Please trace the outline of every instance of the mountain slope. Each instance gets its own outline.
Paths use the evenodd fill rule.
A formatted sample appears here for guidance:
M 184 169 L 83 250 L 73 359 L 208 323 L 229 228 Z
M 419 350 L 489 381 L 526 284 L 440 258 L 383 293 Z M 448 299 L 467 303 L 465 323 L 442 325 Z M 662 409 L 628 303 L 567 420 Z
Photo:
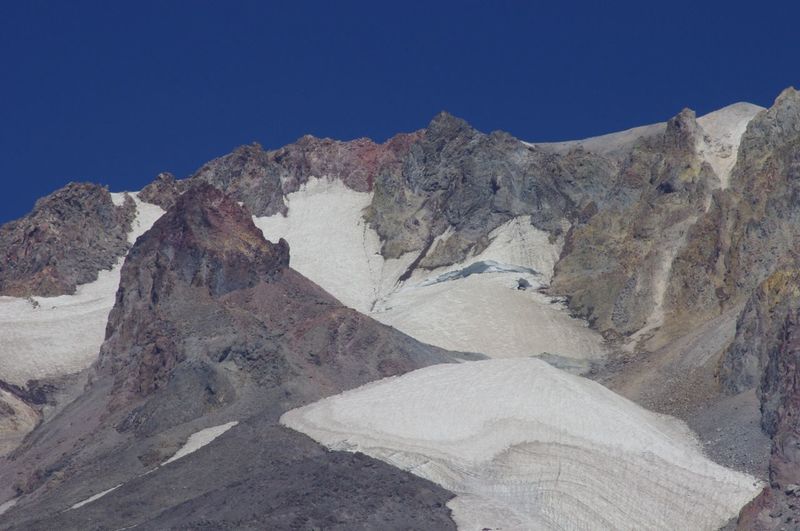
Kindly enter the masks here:
M 435 366 L 371 384 L 286 413 L 280 422 L 309 435 L 331 449 L 363 452 L 431 480 L 459 495 L 449 504 L 461 529 L 499 528 L 526 529 L 673 529 L 678 521 L 688 529 L 717 529 L 738 513 L 740 507 L 755 496 L 759 488 L 753 478 L 727 470 L 703 457 L 687 428 L 675 420 L 652 414 L 593 382 L 566 374 L 538 360 L 516 359 Z
M 32 433 L 16 451 L 0 462 L 0 474 L 14 480 L 0 487 L 0 498 L 18 497 L 15 505 L 3 516 L 2 529 L 63 526 L 74 528 L 115 528 L 138 524 L 159 528 L 181 513 L 180 524 L 257 528 L 320 525 L 344 528 L 384 526 L 390 528 L 453 526 L 444 504 L 451 496 L 435 486 L 364 457 L 326 453 L 306 439 L 276 426 L 284 410 L 375 379 L 457 357 L 417 342 L 344 307 L 317 286 L 289 268 L 288 245 L 267 243 L 245 210 L 211 186 L 192 188 L 135 243 L 125 262 L 106 337 L 84 393 Z M 200 450 L 168 463 L 170 457 L 197 431 L 230 423 L 231 428 Z M 226 509 L 203 515 L 204 500 L 226 495 Z M 316 510 L 306 510 L 309 503 L 319 504 Z M 227 498 L 237 490 L 241 497 Z

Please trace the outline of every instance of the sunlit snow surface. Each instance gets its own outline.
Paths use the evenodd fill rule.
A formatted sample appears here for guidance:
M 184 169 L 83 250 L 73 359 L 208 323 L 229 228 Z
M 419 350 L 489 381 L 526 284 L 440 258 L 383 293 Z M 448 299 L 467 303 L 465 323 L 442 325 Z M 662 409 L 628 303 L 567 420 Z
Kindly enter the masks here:
M 718 529 L 761 489 L 754 478 L 722 467 L 703 457 L 690 431 L 679 421 L 647 411 L 594 382 L 567 374 L 536 359 L 497 359 L 454 365 L 437 365 L 373 383 L 286 413 L 280 422 L 307 435 L 332 449 L 362 452 L 437 483 L 459 495 L 450 505 L 460 529 L 676 529 Z
M 494 357 L 530 356 L 548 353 L 571 358 L 590 359 L 603 355 L 602 338 L 581 321 L 570 317 L 563 305 L 537 292 L 536 288 L 548 284 L 560 251 L 560 244 L 549 240 L 548 234 L 532 226 L 527 217 L 513 219 L 492 232 L 489 248 L 461 263 L 431 271 L 419 270 L 406 282 L 397 281 L 416 256 L 413 252 L 396 260 L 384 260 L 380 253 L 380 238 L 363 218 L 363 210 L 371 203 L 371 194 L 352 191 L 339 181 L 313 178 L 302 189 L 287 196 L 288 216 L 277 215 L 254 219 L 270 242 L 285 237 L 290 245 L 290 265 L 335 296 L 346 305 L 363 312 L 422 341 L 451 350 L 478 352 Z M 447 274 L 481 262 L 495 263 L 494 271 L 441 281 Z M 516 290 L 520 277 L 532 284 L 528 290 Z
M 122 263 L 121 259 L 112 270 L 100 271 L 95 282 L 78 286 L 75 294 L 55 297 L 32 297 L 39 306 L 35 307 L 30 301 L 20 298 L 0 297 L 0 337 L 2 341 L 0 352 L 0 380 L 23 386 L 29 379 L 61 376 L 77 372 L 89 366 L 96 358 L 104 338 L 108 315 L 114 303 L 119 282 Z M 164 212 L 160 207 L 139 201 L 137 197 L 133 196 L 136 202 L 137 212 L 129 238 L 131 242 L 148 230 Z M 112 198 L 118 203 L 122 194 L 112 194 Z

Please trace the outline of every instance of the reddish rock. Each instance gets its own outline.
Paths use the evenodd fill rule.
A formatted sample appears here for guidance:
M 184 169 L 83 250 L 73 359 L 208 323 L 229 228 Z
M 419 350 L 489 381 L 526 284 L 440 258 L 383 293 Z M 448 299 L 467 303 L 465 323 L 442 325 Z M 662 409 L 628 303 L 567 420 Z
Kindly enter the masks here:
M 107 189 L 98 185 L 85 183 L 72 183 L 38 201 L 30 214 L 0 227 L 0 295 L 23 296 L 54 296 L 74 293 L 77 285 L 95 281 L 100 270 L 112 268 L 128 249 L 127 235 L 135 215 L 135 205 L 129 198 L 122 207 L 115 206 Z

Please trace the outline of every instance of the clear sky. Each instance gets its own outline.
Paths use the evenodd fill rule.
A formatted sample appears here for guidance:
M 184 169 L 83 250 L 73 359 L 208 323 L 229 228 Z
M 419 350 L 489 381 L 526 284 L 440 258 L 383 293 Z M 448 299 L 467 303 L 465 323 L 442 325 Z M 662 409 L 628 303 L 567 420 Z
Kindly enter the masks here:
M 285 1 L 189 0 L 71 1 L 0 0 L 0 222 L 27 213 L 36 199 L 75 179 L 106 183 L 114 190 L 137 190 L 163 169 L 184 177 L 206 161 L 254 140 L 269 148 L 283 145 L 306 133 L 343 139 L 367 136 L 380 141 L 397 132 L 423 128 L 434 114 L 443 109 L 462 117 L 484 132 L 501 128 L 523 139 L 540 141 L 579 138 L 664 120 L 688 106 L 701 114 L 740 100 L 768 106 L 783 87 L 800 83 L 800 1 L 681 1 L 458 1 Z

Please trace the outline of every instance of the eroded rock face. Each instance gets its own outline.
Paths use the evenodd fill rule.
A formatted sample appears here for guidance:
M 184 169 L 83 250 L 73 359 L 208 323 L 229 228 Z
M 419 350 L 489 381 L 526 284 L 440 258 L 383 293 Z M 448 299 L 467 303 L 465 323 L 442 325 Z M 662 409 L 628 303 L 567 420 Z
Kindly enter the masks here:
M 577 221 L 568 235 L 562 257 L 556 267 L 553 291 L 567 295 L 572 309 L 592 322 L 599 330 L 628 335 L 644 327 L 656 310 L 663 305 L 672 261 L 685 239 L 687 231 L 702 212 L 716 177 L 710 167 L 702 162 L 696 152 L 698 128 L 693 111 L 685 110 L 668 122 L 665 132 L 637 141 L 622 162 L 604 201 L 606 206 L 584 222 Z
M 99 270 L 112 268 L 128 249 L 127 235 L 135 215 L 135 203 L 128 197 L 122 206 L 115 206 L 107 189 L 98 185 L 85 183 L 73 183 L 36 202 L 33 212 L 20 219 L 0 226 L 0 295 L 18 296 L 54 296 L 74 293 L 77 285 L 95 281 Z
M 783 340 L 786 333 L 786 318 L 792 310 L 800 307 L 800 271 L 793 264 L 791 259 L 786 259 L 784 264 L 759 285 L 745 306 L 737 321 L 736 335 L 722 360 L 720 371 L 720 380 L 726 390 L 732 393 L 737 393 L 760 386 L 771 356 Z
M 736 166 L 732 170 L 730 188 L 715 193 L 710 208 L 692 229 L 686 245 L 676 259 L 675 274 L 670 284 L 675 311 L 683 311 L 689 321 L 732 307 L 746 300 L 757 286 L 773 272 L 783 257 L 797 247 L 800 237 L 800 194 L 800 93 L 790 88 L 781 94 L 770 109 L 761 112 L 751 120 L 741 140 Z
M 419 133 L 399 134 L 383 144 L 378 144 L 368 139 L 358 139 L 351 141 L 338 141 L 326 138 L 322 139 L 307 135 L 296 142 L 274 151 L 267 151 L 257 144 L 243 146 L 224 156 L 207 163 L 187 180 L 178 182 L 184 189 L 194 182 L 205 182 L 213 185 L 247 206 L 255 216 L 268 216 L 287 213 L 283 198 L 286 194 L 296 191 L 312 177 L 338 179 L 351 189 L 362 192 L 371 191 L 375 181 L 381 173 L 398 171 L 412 144 L 420 137 Z
M 393 259 L 407 252 L 422 251 L 419 267 L 433 268 L 463 260 L 469 251 L 488 243 L 487 234 L 514 216 L 529 215 L 537 227 L 556 233 L 561 232 L 561 222 L 573 206 L 571 199 L 559 190 L 556 181 L 566 171 L 556 163 L 548 168 L 556 156 L 539 151 L 499 131 L 488 136 L 475 130 L 462 120 L 445 113 L 436 116 L 411 149 L 401 169 L 381 174 L 375 184 L 375 194 L 368 218 L 383 240 L 383 255 Z M 434 246 L 432 241 L 450 228 L 453 232 L 450 237 Z
M 259 145 L 255 144 L 239 147 L 231 153 L 213 160 L 201 167 L 189 180 L 200 181 L 213 185 L 243 203 L 255 216 L 269 216 L 278 213 L 285 214 L 286 208 L 283 202 L 283 194 L 278 167 L 274 164 L 268 152 Z
M 384 173 L 397 171 L 413 143 L 422 135 L 418 133 L 399 134 L 381 145 L 365 138 L 350 141 L 339 141 L 326 138 L 322 139 L 308 135 L 303 137 L 296 142 L 271 153 L 272 158 L 281 169 L 284 193 L 294 192 L 310 177 L 326 177 L 340 180 L 351 189 L 361 192 L 368 192 L 372 190 L 377 177 Z
M 737 323 L 736 337 L 723 358 L 720 373 L 721 383 L 728 392 L 738 393 L 755 387 L 761 404 L 761 428 L 772 440 L 769 468 L 770 484 L 761 495 L 742 510 L 738 524 L 740 529 L 769 530 L 800 526 L 800 511 L 797 497 L 800 493 L 800 425 L 800 388 L 797 384 L 797 375 L 800 370 L 800 271 L 796 257 L 785 257 L 779 268 L 759 285 L 742 312 Z
M 180 195 L 186 191 L 190 185 L 190 181 L 186 180 L 177 180 L 170 172 L 163 172 L 158 175 L 154 181 L 142 189 L 139 193 L 139 198 L 143 201 L 158 205 L 165 210 L 172 208 Z

